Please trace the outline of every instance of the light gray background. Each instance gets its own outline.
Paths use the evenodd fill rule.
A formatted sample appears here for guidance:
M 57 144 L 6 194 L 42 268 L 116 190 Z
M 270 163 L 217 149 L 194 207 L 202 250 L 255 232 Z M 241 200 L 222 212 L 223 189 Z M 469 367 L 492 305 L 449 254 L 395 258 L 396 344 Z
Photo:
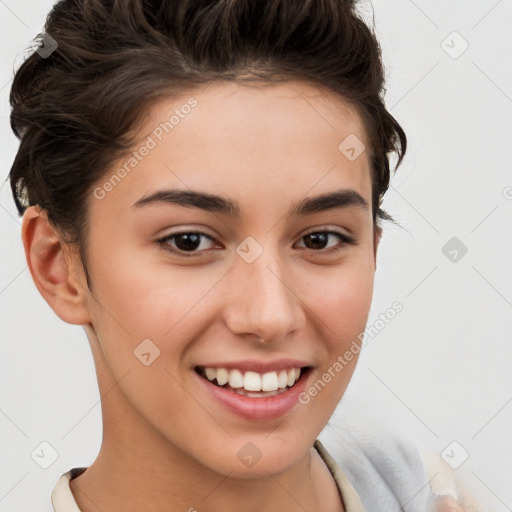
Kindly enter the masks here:
M 344 414 L 354 407 L 372 408 L 406 432 L 418 444 L 441 452 L 454 440 L 470 454 L 461 468 L 491 509 L 501 512 L 512 509 L 512 195 L 512 37 L 512 2 L 508 0 L 374 0 L 361 2 L 366 16 L 375 16 L 376 30 L 382 44 L 388 79 L 387 104 L 407 132 L 410 146 L 406 159 L 393 180 L 384 206 L 404 228 L 386 225 L 380 250 L 370 325 L 398 299 L 405 307 L 364 349 L 355 376 L 331 424 L 343 426 Z M 49 504 L 49 493 L 61 473 L 74 467 L 92 464 L 101 443 L 101 412 L 92 358 L 83 328 L 62 323 L 37 292 L 26 265 L 20 238 L 20 225 L 8 184 L 4 183 L 0 195 L 0 454 L 0 511 L 40 510 Z M 8 100 L 13 68 L 21 62 L 30 41 L 39 32 L 52 1 L 0 0 L 1 45 L 0 50 L 0 151 L 2 183 L 7 175 L 18 146 L 8 124 Z M 48 469 L 42 469 L 30 456 L 43 440 L 51 444 L 60 455 Z M 467 254 L 454 263 L 441 250 L 454 235 L 468 248 Z M 460 56 L 465 40 L 470 46 Z

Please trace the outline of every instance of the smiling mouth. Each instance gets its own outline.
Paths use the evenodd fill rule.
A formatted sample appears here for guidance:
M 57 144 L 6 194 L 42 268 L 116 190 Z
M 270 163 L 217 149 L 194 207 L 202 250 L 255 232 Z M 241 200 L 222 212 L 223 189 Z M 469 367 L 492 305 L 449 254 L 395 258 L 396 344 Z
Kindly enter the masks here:
M 304 380 L 312 367 L 290 368 L 284 370 L 269 372 L 262 374 L 250 371 L 243 372 L 235 369 L 231 370 L 223 368 L 213 368 L 198 366 L 193 368 L 199 376 L 216 386 L 240 395 L 253 398 L 262 398 L 274 396 L 284 393 L 296 385 L 299 381 Z

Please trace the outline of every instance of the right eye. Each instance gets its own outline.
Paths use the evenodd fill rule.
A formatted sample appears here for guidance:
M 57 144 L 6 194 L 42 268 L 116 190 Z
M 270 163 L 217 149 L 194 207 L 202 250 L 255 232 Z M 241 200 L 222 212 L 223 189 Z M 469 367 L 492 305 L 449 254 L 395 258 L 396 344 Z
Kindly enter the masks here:
M 157 240 L 157 242 L 163 249 L 180 256 L 188 257 L 201 255 L 201 254 L 208 249 L 203 248 L 199 252 L 197 249 L 204 245 L 202 238 L 206 239 L 212 242 L 216 242 L 216 240 L 205 233 L 194 231 L 181 231 L 183 232 L 169 234 L 162 238 Z

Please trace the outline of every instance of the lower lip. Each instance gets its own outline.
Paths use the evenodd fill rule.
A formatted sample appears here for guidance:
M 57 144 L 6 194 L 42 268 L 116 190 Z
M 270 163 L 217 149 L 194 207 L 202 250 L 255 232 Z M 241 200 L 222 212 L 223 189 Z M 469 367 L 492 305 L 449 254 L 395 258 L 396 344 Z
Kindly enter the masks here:
M 250 420 L 270 420 L 278 418 L 290 412 L 294 407 L 300 403 L 298 399 L 299 395 L 304 391 L 310 371 L 309 368 L 293 386 L 283 393 L 269 397 L 247 397 L 226 389 L 217 386 L 199 375 L 193 370 L 200 383 L 211 397 L 229 410 L 237 415 Z

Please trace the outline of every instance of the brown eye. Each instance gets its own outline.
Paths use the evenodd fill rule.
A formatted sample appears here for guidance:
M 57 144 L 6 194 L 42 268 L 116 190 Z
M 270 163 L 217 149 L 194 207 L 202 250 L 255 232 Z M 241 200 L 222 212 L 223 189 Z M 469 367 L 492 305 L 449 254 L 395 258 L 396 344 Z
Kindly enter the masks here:
M 200 246 L 201 238 L 197 233 L 186 233 L 178 235 L 174 236 L 176 246 L 180 250 L 189 251 L 193 251 Z
M 306 247 L 310 249 L 324 249 L 327 243 L 329 238 L 329 234 L 325 233 L 312 233 L 304 237 Z
M 306 248 L 317 252 L 319 251 L 334 252 L 343 248 L 347 245 L 354 245 L 355 241 L 353 238 L 348 236 L 343 233 L 335 231 L 318 231 L 309 233 L 303 236 L 301 240 L 304 240 Z M 343 242 L 337 246 L 332 247 L 325 250 L 328 246 L 329 241 L 333 236 L 337 238 L 337 240 Z
M 215 242 L 215 240 L 210 236 L 204 233 L 198 232 L 182 232 L 180 233 L 175 233 L 168 235 L 157 241 L 165 250 L 186 256 L 193 256 L 200 255 L 203 251 L 208 250 L 204 247 L 203 239 L 207 239 L 208 241 Z M 201 247 L 200 251 L 196 250 Z

